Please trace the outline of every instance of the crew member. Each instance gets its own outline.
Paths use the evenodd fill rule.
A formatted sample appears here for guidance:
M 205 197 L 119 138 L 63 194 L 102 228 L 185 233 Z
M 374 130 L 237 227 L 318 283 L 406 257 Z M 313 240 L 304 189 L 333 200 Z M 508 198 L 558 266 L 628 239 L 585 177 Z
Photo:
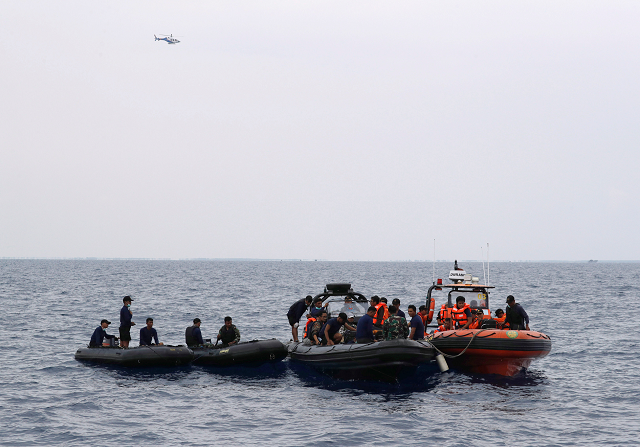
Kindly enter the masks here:
M 391 305 L 389 308 L 390 317 L 383 323 L 383 339 L 386 340 L 402 339 L 406 339 L 409 334 L 409 330 L 407 322 L 404 317 L 397 316 L 397 308 L 395 305 Z
M 386 318 L 385 319 L 385 314 L 388 318 L 388 311 L 386 303 L 381 302 L 381 299 L 377 296 L 373 296 L 370 301 L 372 305 L 376 308 L 376 313 L 373 320 L 373 324 L 377 326 L 381 326 Z
M 396 306 L 397 310 L 396 315 L 400 317 L 402 317 L 406 319 L 406 315 L 405 314 L 400 308 L 400 300 L 396 298 L 392 300 L 392 305 Z
M 312 327 L 314 323 L 318 321 L 319 317 L 312 317 L 311 314 L 307 314 L 307 321 L 305 325 L 305 327 L 303 331 L 303 342 L 305 339 L 309 339 L 310 332 Z
M 287 314 L 288 320 L 291 326 L 293 339 L 294 341 L 298 341 L 298 331 L 299 321 L 302 316 L 311 303 L 313 298 L 309 295 L 304 298 L 298 301 L 291 306 Z M 226 325 L 226 318 L 225 323 Z
M 508 328 L 508 323 L 505 323 L 506 317 L 505 313 L 502 309 L 498 309 L 495 311 L 495 315 L 494 319 L 496 322 L 496 327 L 499 329 Z
M 185 332 L 186 343 L 189 347 L 193 346 L 204 345 L 204 341 L 201 332 L 200 328 L 201 324 L 201 321 L 198 317 L 193 320 L 193 325 L 188 327 Z
M 318 317 L 312 324 L 307 333 L 307 337 L 304 344 L 321 345 L 321 330 L 324 325 L 327 321 L 328 314 L 326 310 L 322 310 Z
M 520 304 L 516 303 L 513 295 L 509 295 L 506 301 L 507 305 L 506 310 L 506 317 L 505 321 L 509 326 L 510 330 L 530 330 L 529 325 L 529 318 L 526 312 Z
M 443 323 L 442 325 L 438 326 L 438 327 L 433 333 L 443 332 L 446 331 L 453 330 L 453 327 L 451 319 L 451 318 L 446 317 L 448 318 L 444 318 Z
M 456 305 L 450 309 L 454 326 L 454 329 L 458 330 L 461 329 L 467 329 L 470 325 L 472 320 L 471 315 L 470 306 L 465 303 L 465 298 L 462 296 L 458 296 L 456 299 Z
M 221 327 L 217 336 L 217 340 L 222 340 L 222 346 L 224 347 L 236 344 L 240 341 L 240 333 L 236 326 L 232 324 L 232 319 L 229 315 L 224 318 L 224 326 Z M 297 329 L 296 331 L 296 337 L 297 335 Z M 312 297 L 308 297 L 309 299 Z
M 342 326 L 344 325 L 346 329 L 356 331 L 356 328 L 346 324 L 347 319 L 347 315 L 341 312 L 337 318 L 333 318 L 327 321 L 323 326 L 321 330 L 322 341 L 322 345 L 328 345 L 330 346 L 339 343 L 342 339 L 342 335 L 339 331 Z
M 120 325 L 119 329 L 120 339 L 120 346 L 124 348 L 128 348 L 131 338 L 130 332 L 131 326 L 135 325 L 135 322 L 132 321 L 132 312 L 130 308 L 133 300 L 130 296 L 124 296 L 123 299 L 123 306 L 120 312 Z
M 315 298 L 313 306 L 310 311 L 310 316 L 315 317 L 319 316 L 322 310 L 329 305 L 328 301 L 323 307 L 322 302 L 322 298 Z
M 347 313 L 347 315 L 354 312 L 356 308 L 356 307 L 351 296 L 347 295 L 344 300 L 344 304 L 341 309 L 341 312 L 343 312 Z
M 426 329 L 428 325 L 428 316 L 429 310 L 427 306 L 426 305 L 422 305 L 417 309 L 419 310 L 418 314 L 421 318 L 423 323 L 423 325 Z
M 373 317 L 375 316 L 376 310 L 375 306 L 370 306 L 368 309 L 366 314 L 361 317 L 358 323 L 356 331 L 356 343 L 370 343 L 374 341 L 373 328 Z
M 92 335 L 89 346 L 94 347 L 102 346 L 104 339 L 114 339 L 117 337 L 114 335 L 110 335 L 106 333 L 106 330 L 111 323 L 111 322 L 105 319 L 101 319 L 101 325 L 97 327 Z
M 346 324 L 356 329 L 355 331 L 345 330 L 343 336 L 343 344 L 355 343 L 356 338 L 357 324 L 355 320 L 355 315 L 352 313 L 347 313 L 347 320 Z
M 163 343 L 159 343 L 156 329 L 153 328 L 153 318 L 146 318 L 146 326 L 140 330 L 140 346 L 147 345 L 152 345 L 154 340 L 156 345 L 163 345 Z
M 437 324 L 440 325 L 444 324 L 445 316 L 445 312 L 447 308 L 447 303 L 443 303 L 437 315 Z
M 482 322 L 482 310 L 478 309 L 474 311 L 472 311 L 472 321 L 470 325 L 469 324 L 469 329 L 480 329 Z
M 424 339 L 424 326 L 421 318 L 416 312 L 416 307 L 413 305 L 408 305 L 408 312 L 410 319 L 411 317 L 410 323 L 411 331 L 409 335 L 409 339 L 415 340 Z

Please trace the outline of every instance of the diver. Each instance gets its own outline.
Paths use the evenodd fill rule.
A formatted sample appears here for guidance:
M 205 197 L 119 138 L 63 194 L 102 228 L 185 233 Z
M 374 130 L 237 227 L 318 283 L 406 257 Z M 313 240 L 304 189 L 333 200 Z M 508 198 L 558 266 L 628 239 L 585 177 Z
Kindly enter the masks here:
M 113 339 L 117 340 L 116 336 L 107 334 L 106 330 L 111 323 L 111 322 L 105 319 L 101 319 L 101 325 L 97 327 L 92 335 L 89 345 L 91 347 L 97 347 L 102 346 L 104 339 Z
M 221 327 L 217 336 L 217 340 L 222 342 L 222 347 L 230 346 L 236 344 L 240 341 L 240 333 L 236 326 L 232 324 L 232 319 L 229 315 L 224 318 L 224 326 Z
M 413 340 L 417 340 L 424 339 L 424 325 L 421 316 L 416 313 L 416 307 L 413 305 L 408 305 L 408 313 L 411 319 L 410 322 L 411 331 L 410 329 L 409 339 Z
M 164 345 L 158 341 L 158 337 L 156 329 L 153 328 L 153 318 L 146 318 L 146 326 L 140 330 L 140 346 L 149 345 L 153 345 L 152 341 L 155 341 L 155 345 Z
M 375 306 L 370 306 L 367 311 L 367 313 L 360 318 L 356 330 L 356 343 L 370 343 L 374 341 L 373 328 L 373 317 L 375 316 L 376 310 Z
M 130 296 L 124 296 L 123 299 L 123 306 L 120 312 L 120 325 L 119 329 L 120 341 L 120 346 L 124 348 L 128 348 L 131 338 L 130 332 L 131 326 L 135 325 L 135 322 L 132 321 L 132 311 L 130 310 L 131 304 L 133 300 Z
M 201 324 L 201 320 L 198 318 L 193 319 L 193 325 L 186 328 L 185 335 L 186 343 L 188 347 L 203 345 L 205 344 L 201 332 L 200 328 Z
M 288 320 L 292 329 L 293 341 L 298 341 L 298 331 L 299 321 L 302 316 L 310 305 L 312 301 L 312 297 L 309 295 L 304 298 L 298 301 L 291 306 L 287 314 Z M 225 326 L 226 324 L 226 317 L 225 319 Z M 220 339 L 220 336 L 217 337 Z M 239 341 L 239 335 L 238 338 Z
M 506 317 L 505 321 L 509 326 L 510 330 L 530 330 L 529 325 L 529 318 L 526 312 L 520 304 L 516 303 L 513 295 L 509 295 L 506 301 L 507 305 L 506 310 Z
M 383 327 L 383 340 L 406 339 L 409 334 L 409 330 L 407 322 L 404 317 L 397 316 L 397 307 L 393 305 L 389 307 L 390 317 L 384 322 Z

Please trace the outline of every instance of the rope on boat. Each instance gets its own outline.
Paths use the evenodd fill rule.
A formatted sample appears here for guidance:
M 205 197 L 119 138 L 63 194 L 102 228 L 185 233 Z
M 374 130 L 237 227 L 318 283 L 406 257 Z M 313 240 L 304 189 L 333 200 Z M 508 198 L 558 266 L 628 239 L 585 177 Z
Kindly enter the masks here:
M 488 330 L 484 329 L 474 333 L 470 340 L 468 344 L 464 349 L 463 351 L 458 354 L 455 355 L 447 354 L 442 351 L 432 344 L 430 340 L 426 339 L 423 340 L 425 341 L 431 345 L 434 349 L 442 355 L 447 358 L 455 358 L 460 356 L 463 355 L 470 346 L 476 336 L 482 332 L 486 331 Z

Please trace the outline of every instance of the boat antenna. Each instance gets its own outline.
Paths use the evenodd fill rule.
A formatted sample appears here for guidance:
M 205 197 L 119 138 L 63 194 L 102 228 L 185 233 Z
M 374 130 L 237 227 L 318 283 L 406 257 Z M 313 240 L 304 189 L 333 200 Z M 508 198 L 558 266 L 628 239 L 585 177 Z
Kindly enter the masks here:
M 489 285 L 490 277 L 489 257 L 489 243 L 487 243 L 487 285 Z
M 484 284 L 487 284 L 486 279 L 485 264 L 484 259 L 483 248 L 481 245 L 481 254 L 483 266 L 483 270 Z
M 435 238 L 434 238 L 433 257 L 433 266 L 432 275 L 433 285 L 435 285 L 435 259 L 436 253 L 435 242 Z

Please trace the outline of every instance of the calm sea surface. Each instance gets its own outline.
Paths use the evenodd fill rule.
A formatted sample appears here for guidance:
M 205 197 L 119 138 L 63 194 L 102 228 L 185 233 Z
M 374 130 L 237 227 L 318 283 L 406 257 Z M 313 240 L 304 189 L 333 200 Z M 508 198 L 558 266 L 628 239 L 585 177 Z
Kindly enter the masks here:
M 442 374 L 428 368 L 409 381 L 396 384 L 335 381 L 283 363 L 256 371 L 206 369 L 198 367 L 134 370 L 82 364 L 74 360 L 75 349 L 86 344 L 103 317 L 114 322 L 107 332 L 117 334 L 122 295 L 132 294 L 134 319 L 139 325 L 152 316 L 161 341 L 170 344 L 184 343 L 184 330 L 195 316 L 201 318 L 204 338 L 214 337 L 227 314 L 232 316 L 244 340 L 268 338 L 291 339 L 285 314 L 294 300 L 321 292 L 327 282 L 351 282 L 356 291 L 400 299 L 404 310 L 408 304 L 422 304 L 433 276 L 431 263 L 145 261 L 0 260 L 0 444 L 5 445 L 280 445 L 420 445 L 459 446 L 505 445 L 528 446 L 639 445 L 640 441 L 640 370 L 638 307 L 640 263 L 492 263 L 491 283 L 497 287 L 491 298 L 491 309 L 503 308 L 506 295 L 513 293 L 529 314 L 532 328 L 551 335 L 553 351 L 518 377 L 472 376 L 454 372 Z M 482 264 L 461 262 L 462 267 L 482 279 Z M 452 264 L 437 263 L 436 276 L 446 277 Z

